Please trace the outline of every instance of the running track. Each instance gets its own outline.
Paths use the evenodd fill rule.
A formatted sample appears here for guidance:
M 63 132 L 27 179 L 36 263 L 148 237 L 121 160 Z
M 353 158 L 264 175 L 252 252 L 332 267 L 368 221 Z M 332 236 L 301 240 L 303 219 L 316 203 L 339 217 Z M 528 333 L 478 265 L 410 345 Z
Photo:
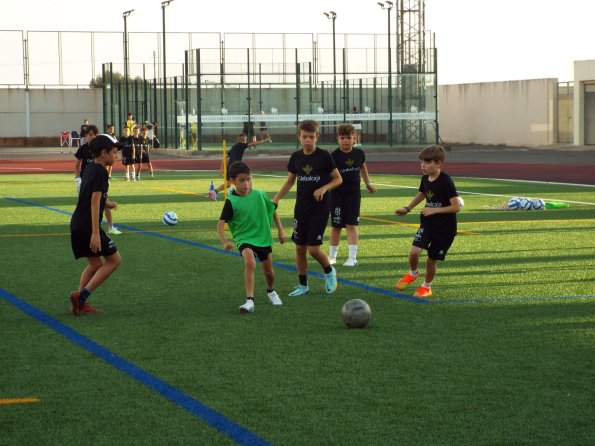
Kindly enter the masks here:
M 510 179 L 595 185 L 595 167 L 589 163 L 579 164 L 558 164 L 550 162 L 539 163 L 497 162 L 493 160 L 449 161 L 447 156 L 444 170 L 454 177 L 472 177 Z M 65 153 L 61 159 L 38 159 L 8 158 L 0 159 L 0 174 L 31 173 L 56 173 L 73 172 L 73 158 Z M 408 160 L 415 159 L 415 155 L 411 154 L 406 162 L 393 159 L 386 155 L 381 158 L 369 156 L 367 164 L 371 174 L 379 173 L 388 174 L 421 175 L 419 162 Z M 192 157 L 188 158 L 153 158 L 153 165 L 156 170 L 218 170 L 221 162 L 215 158 Z M 287 156 L 261 156 L 244 157 L 255 171 L 277 171 L 286 172 Z M 121 164 L 117 163 L 114 167 L 114 172 L 123 172 Z

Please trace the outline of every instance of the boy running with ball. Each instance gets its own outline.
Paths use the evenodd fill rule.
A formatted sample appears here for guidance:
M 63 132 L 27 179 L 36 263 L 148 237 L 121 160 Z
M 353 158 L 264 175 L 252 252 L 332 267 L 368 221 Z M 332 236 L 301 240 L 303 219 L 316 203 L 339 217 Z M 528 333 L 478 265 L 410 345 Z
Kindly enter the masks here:
M 397 282 L 396 286 L 397 290 L 405 290 L 419 277 L 418 268 L 420 254 L 422 250 L 427 250 L 426 267 L 424 282 L 416 291 L 413 296 L 425 298 L 432 296 L 431 285 L 437 270 L 437 261 L 445 259 L 446 254 L 453 242 L 457 232 L 457 223 L 456 214 L 461 210 L 457 192 L 451 177 L 442 170 L 445 154 L 443 147 L 438 145 L 431 145 L 424 148 L 419 155 L 421 162 L 422 177 L 418 192 L 408 205 L 394 211 L 399 217 L 408 214 L 411 210 L 425 199 L 426 203 L 420 213 L 420 226 L 416 233 L 408 255 L 410 271 Z
M 274 280 L 275 276 L 272 263 L 272 248 L 273 240 L 271 232 L 271 222 L 273 218 L 278 229 L 279 241 L 283 244 L 286 239 L 284 230 L 276 211 L 276 205 L 272 202 L 264 191 L 252 189 L 251 167 L 242 162 L 235 162 L 229 167 L 228 176 L 235 189 L 226 199 L 217 227 L 220 240 L 225 250 L 233 250 L 233 244 L 226 239 L 225 232 L 225 223 L 227 223 L 239 250 L 244 260 L 244 280 L 247 299 L 239 308 L 242 313 L 254 312 L 254 290 L 255 284 L 254 273 L 256 266 L 256 256 L 261 261 L 267 287 L 267 296 L 272 305 L 283 305 L 281 300 L 274 289 Z

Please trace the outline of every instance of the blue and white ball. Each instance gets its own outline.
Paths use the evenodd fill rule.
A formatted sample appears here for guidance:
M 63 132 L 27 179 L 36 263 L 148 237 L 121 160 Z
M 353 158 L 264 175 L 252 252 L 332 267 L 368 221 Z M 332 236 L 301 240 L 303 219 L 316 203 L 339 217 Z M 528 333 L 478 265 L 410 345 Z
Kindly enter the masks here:
M 169 226 L 173 226 L 177 224 L 178 220 L 177 214 L 176 213 L 172 211 L 168 211 L 163 215 L 162 220 L 165 225 Z
M 541 210 L 545 209 L 545 203 L 543 199 L 536 198 L 538 199 L 532 199 L 532 208 L 535 210 Z
M 521 197 L 511 197 L 513 198 L 509 199 L 507 205 L 508 209 L 513 210 L 517 210 L 520 208 L 521 202 Z
M 524 198 L 524 197 L 520 199 L 519 205 L 519 209 L 522 210 L 531 210 L 532 208 L 532 200 L 528 198 Z

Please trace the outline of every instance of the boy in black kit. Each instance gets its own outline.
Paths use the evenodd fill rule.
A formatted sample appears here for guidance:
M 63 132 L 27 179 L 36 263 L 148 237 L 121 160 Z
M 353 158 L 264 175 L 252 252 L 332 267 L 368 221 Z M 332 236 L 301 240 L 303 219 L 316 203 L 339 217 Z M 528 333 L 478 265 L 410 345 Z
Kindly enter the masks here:
M 457 232 L 457 225 L 456 214 L 460 209 L 457 191 L 451 177 L 441 170 L 445 155 L 443 146 L 431 145 L 424 148 L 419 155 L 421 162 L 422 175 L 419 191 L 408 205 L 395 211 L 397 215 L 402 216 L 407 214 L 417 205 L 425 199 L 427 203 L 420 213 L 420 226 L 415 235 L 409 254 L 409 263 L 410 271 L 397 282 L 396 286 L 397 290 L 404 290 L 419 277 L 418 268 L 420 254 L 422 249 L 428 250 L 424 282 L 416 291 L 413 296 L 418 297 L 432 297 L 431 287 L 437 268 L 437 260 L 444 260 L 448 250 L 452 244 Z
M 299 296 L 309 293 L 307 277 L 308 262 L 307 257 L 308 252 L 323 268 L 325 275 L 325 285 L 327 293 L 333 293 L 337 287 L 336 271 L 331 265 L 321 246 L 329 215 L 330 206 L 329 191 L 337 187 L 342 183 L 342 179 L 330 154 L 316 146 L 319 135 L 319 124 L 313 120 L 305 120 L 298 125 L 298 135 L 302 148 L 291 155 L 287 168 L 289 172 L 288 177 L 279 191 L 272 201 L 276 204 L 293 186 L 297 179 L 297 191 L 294 212 L 294 225 L 292 239 L 296 246 L 296 262 L 299 278 L 299 284 L 288 296 Z
M 93 307 L 86 302 L 90 294 L 108 278 L 119 266 L 121 262 L 121 258 L 114 243 L 101 228 L 104 209 L 115 209 L 118 205 L 108 199 L 109 182 L 106 166 L 113 165 L 117 152 L 123 145 L 110 136 L 103 134 L 94 138 L 90 145 L 90 149 L 95 161 L 87 166 L 83 175 L 80 192 L 76 208 L 72 216 L 70 225 L 72 250 L 76 260 L 82 257 L 87 257 L 88 264 L 80 278 L 78 291 L 71 293 L 72 314 L 77 315 L 92 313 L 100 313 L 99 309 Z
M 86 142 L 80 146 L 74 156 L 75 160 L 74 168 L 75 182 L 77 189 L 77 194 L 80 195 L 80 190 L 82 182 L 82 177 L 87 165 L 94 163 L 94 158 L 90 149 L 90 144 L 99 132 L 97 126 L 91 124 L 87 126 L 86 133 Z M 113 224 L 113 218 L 111 209 L 107 208 L 105 210 L 105 216 L 108 223 L 108 234 L 113 235 L 118 235 L 122 233 Z M 110 170 L 108 167 L 108 178 L 110 175 Z
M 247 143 L 248 136 L 244 133 L 237 134 L 237 142 L 231 148 L 227 153 L 227 169 L 229 172 L 229 167 L 235 162 L 242 161 L 245 150 L 255 146 L 269 141 L 270 138 L 265 139 L 267 140 L 258 141 L 254 138 L 251 143 Z M 227 186 L 228 188 L 231 184 L 231 180 L 228 176 L 228 172 L 226 172 L 226 182 L 217 187 L 214 192 L 219 193 Z M 216 195 L 211 198 L 216 200 Z M 223 174 L 222 170 L 220 173 Z
M 370 193 L 376 193 L 376 189 L 370 181 L 365 160 L 365 154 L 360 148 L 353 148 L 356 141 L 356 132 L 354 126 L 350 124 L 340 124 L 337 130 L 337 138 L 339 146 L 331 155 L 344 182 L 331 194 L 331 229 L 329 243 L 329 260 L 332 265 L 336 263 L 338 249 L 342 228 L 346 228 L 349 254 L 344 266 L 352 267 L 357 265 L 358 231 L 358 225 L 360 217 L 361 194 L 360 187 L 360 177 L 363 177 L 365 186 Z
M 135 154 L 133 138 L 128 127 L 124 126 L 122 130 L 122 135 L 119 140 L 123 145 L 122 154 L 122 163 L 124 166 L 125 173 L 125 177 L 126 181 L 135 181 L 136 179 L 134 163 L 136 154 Z

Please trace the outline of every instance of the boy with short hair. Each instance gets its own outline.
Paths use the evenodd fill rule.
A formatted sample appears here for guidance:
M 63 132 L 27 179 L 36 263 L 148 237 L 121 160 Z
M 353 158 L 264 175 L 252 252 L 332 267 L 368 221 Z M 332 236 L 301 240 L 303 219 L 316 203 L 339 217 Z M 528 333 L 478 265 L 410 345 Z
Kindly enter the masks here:
M 154 178 L 154 173 L 153 168 L 150 157 L 151 140 L 148 135 L 148 128 L 144 126 L 141 130 L 140 142 L 140 146 L 142 150 L 141 159 L 141 166 L 144 164 L 148 165 L 151 178 Z M 140 177 L 140 169 L 138 173 Z
M 132 133 L 132 141 L 134 154 L 134 159 L 135 179 L 140 182 L 140 176 L 142 168 L 142 154 L 143 150 L 142 143 L 142 139 L 140 133 L 140 128 L 138 125 L 134 125 Z
M 420 226 L 416 233 L 408 255 L 410 271 L 397 282 L 396 286 L 397 290 L 404 290 L 419 277 L 418 268 L 420 254 L 422 249 L 427 250 L 426 267 L 424 282 L 416 291 L 413 296 L 423 298 L 432 296 L 431 286 L 437 270 L 437 261 L 444 259 L 455 238 L 457 231 L 456 213 L 460 211 L 460 205 L 457 192 L 454 183 L 449 175 L 442 171 L 442 167 L 445 157 L 444 147 L 437 145 L 431 145 L 424 148 L 419 155 L 421 162 L 422 176 L 418 192 L 408 205 L 394 211 L 399 217 L 408 214 L 411 210 L 425 199 L 427 203 L 420 213 Z
M 87 301 L 91 293 L 105 281 L 121 264 L 121 257 L 114 243 L 101 228 L 104 209 L 116 209 L 117 203 L 110 201 L 107 194 L 109 187 L 108 174 L 105 167 L 114 163 L 117 152 L 123 145 L 107 135 L 103 134 L 95 137 L 90 144 L 90 149 L 95 161 L 86 167 L 82 180 L 80 192 L 76 208 L 72 216 L 70 224 L 72 249 L 75 259 L 83 257 L 87 258 L 88 264 L 82 273 L 79 282 L 79 290 L 71 293 L 72 314 L 78 315 L 91 313 L 100 313 L 99 309 L 91 306 Z
M 297 190 L 294 211 L 294 224 L 292 238 L 296 246 L 296 263 L 299 279 L 299 283 L 289 295 L 294 297 L 307 294 L 309 290 L 307 275 L 308 262 L 307 257 L 308 252 L 322 267 L 324 271 L 326 293 L 333 293 L 337 287 L 336 269 L 331 265 L 321 246 L 329 215 L 330 207 L 330 198 L 327 192 L 337 187 L 342 183 L 342 179 L 330 154 L 316 146 L 319 135 L 319 124 L 313 120 L 305 120 L 298 125 L 298 137 L 303 149 L 294 152 L 291 156 L 287 165 L 288 177 L 277 194 L 272 201 L 276 204 L 293 186 L 297 182 Z
M 122 151 L 122 164 L 124 165 L 125 175 L 125 181 L 135 181 L 136 179 L 134 163 L 135 161 L 135 149 L 133 139 L 130 133 L 130 129 L 125 125 L 122 130 L 122 135 L 119 141 L 124 145 Z
M 274 272 L 272 262 L 272 249 L 273 239 L 271 233 L 271 220 L 274 219 L 278 229 L 280 243 L 284 243 L 286 239 L 284 230 L 276 211 L 276 207 L 264 191 L 252 189 L 251 167 L 242 162 L 235 162 L 229 168 L 229 177 L 235 189 L 226 199 L 217 228 L 220 239 L 225 250 L 232 250 L 234 245 L 225 238 L 225 224 L 227 223 L 245 263 L 244 278 L 247 298 L 245 303 L 239 307 L 241 313 L 254 312 L 254 272 L 256 265 L 255 256 L 261 261 L 267 287 L 267 296 L 273 305 L 282 305 L 282 301 L 274 289 Z
M 260 144 L 267 142 L 271 138 L 257 142 L 254 136 L 252 143 L 247 143 L 247 136 L 244 132 L 237 135 L 237 141 L 227 153 L 227 161 L 226 163 L 228 172 L 225 172 L 226 176 L 226 181 L 215 189 L 215 196 L 208 195 L 212 200 L 216 200 L 216 195 L 231 184 L 228 173 L 230 166 L 236 162 L 242 161 L 245 150 Z M 220 173 L 223 174 L 222 168 Z
M 364 184 L 370 193 L 376 193 L 376 189 L 370 181 L 365 160 L 365 154 L 360 148 L 354 148 L 356 140 L 356 132 L 354 126 L 350 124 L 340 124 L 337 130 L 337 139 L 339 146 L 331 155 L 344 182 L 331 193 L 331 229 L 329 243 L 329 260 L 332 265 L 336 263 L 338 249 L 342 228 L 346 228 L 349 254 L 344 266 L 352 267 L 357 265 L 358 231 L 358 226 L 360 215 L 361 196 L 360 185 L 360 177 L 364 178 Z
M 80 195 L 80 191 L 83 174 L 87 165 L 94 163 L 94 158 L 90 149 L 90 144 L 98 134 L 98 130 L 97 126 L 90 124 L 92 125 L 87 125 L 86 134 L 86 142 L 78 148 L 74 156 L 75 158 L 74 168 L 75 182 L 77 189 L 77 195 Z M 105 210 L 105 216 L 108 223 L 108 234 L 113 235 L 118 235 L 123 233 L 115 227 L 113 223 L 113 218 L 111 209 L 107 208 Z M 108 178 L 110 175 L 110 169 L 108 169 Z

